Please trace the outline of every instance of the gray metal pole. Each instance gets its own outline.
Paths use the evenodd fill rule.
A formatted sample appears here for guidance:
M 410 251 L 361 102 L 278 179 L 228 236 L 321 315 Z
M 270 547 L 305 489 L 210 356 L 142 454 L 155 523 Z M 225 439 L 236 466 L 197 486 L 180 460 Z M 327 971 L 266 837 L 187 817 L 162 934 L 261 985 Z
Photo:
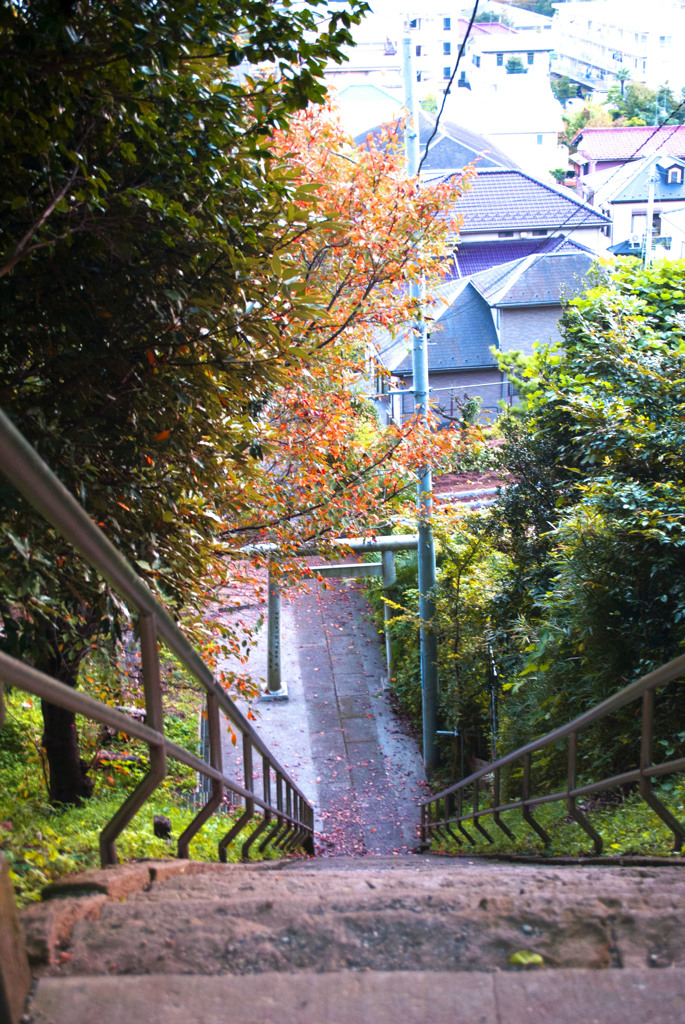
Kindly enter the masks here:
M 655 162 L 650 175 L 648 187 L 648 197 L 646 217 L 646 228 L 644 254 L 644 267 L 648 268 L 651 264 L 653 260 L 653 225 L 654 213 L 655 187 L 658 176 L 658 170 L 656 162 Z
M 437 768 L 437 706 L 438 700 L 437 639 L 432 626 L 436 610 L 433 596 L 436 580 L 435 549 L 431 522 L 432 506 L 432 475 L 429 467 L 423 467 L 419 472 L 417 496 L 418 544 L 418 574 L 420 631 L 423 735 L 423 754 L 426 771 Z M 429 386 L 427 336 L 426 322 L 422 314 L 425 298 L 425 283 L 422 278 L 421 285 L 412 285 L 412 295 L 420 301 L 421 312 L 414 328 L 413 351 L 413 383 L 416 411 L 421 417 L 426 417 L 428 412 Z M 403 42 L 403 68 L 406 106 L 410 115 L 405 140 L 407 159 L 407 170 L 410 177 L 418 173 L 420 144 L 419 139 L 419 111 L 414 86 L 415 80 L 411 37 L 404 37 Z
M 394 611 L 390 607 L 387 600 L 395 602 L 397 597 L 396 590 L 396 570 L 395 553 L 391 551 L 382 551 L 382 572 L 384 596 L 387 599 L 384 603 L 384 628 L 386 651 L 386 661 L 388 673 L 388 685 L 392 672 L 392 648 L 390 628 L 390 624 L 394 616 Z
M 267 619 L 267 689 L 262 695 L 261 700 L 281 701 L 288 699 L 287 687 L 282 683 L 281 672 L 281 594 L 279 585 L 273 575 L 269 563 L 268 580 Z

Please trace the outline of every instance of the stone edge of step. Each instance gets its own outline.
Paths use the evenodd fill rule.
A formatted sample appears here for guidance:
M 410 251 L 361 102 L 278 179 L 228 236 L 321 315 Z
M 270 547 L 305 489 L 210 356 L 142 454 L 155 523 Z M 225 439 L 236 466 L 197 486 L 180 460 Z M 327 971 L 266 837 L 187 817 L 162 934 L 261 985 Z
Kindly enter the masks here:
M 443 973 L 439 972 L 355 972 L 260 975 L 257 987 L 251 975 L 213 977 L 182 975 L 41 979 L 29 1008 L 29 1019 L 35 1024 L 128 1024 L 133 1020 L 144 1020 L 146 1024 L 187 1024 L 190 1012 L 197 1024 L 226 1024 L 227 1019 L 242 1024 L 287 1024 L 306 1015 L 322 1024 L 387 1024 L 424 1024 L 426 1018 L 437 1024 L 576 1024 L 580 1020 L 613 1024 L 680 1024 L 685 1017 L 685 969 L 654 970 L 650 969 L 596 970 L 564 968 L 548 971 Z

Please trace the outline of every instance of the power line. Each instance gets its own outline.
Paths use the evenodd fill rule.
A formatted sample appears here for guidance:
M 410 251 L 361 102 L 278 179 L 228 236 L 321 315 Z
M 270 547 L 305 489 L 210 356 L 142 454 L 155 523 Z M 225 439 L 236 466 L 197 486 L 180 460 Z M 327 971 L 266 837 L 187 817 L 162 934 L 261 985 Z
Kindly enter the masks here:
M 669 119 L 680 111 L 685 105 L 685 98 L 668 115 L 654 130 L 632 153 L 624 163 L 616 168 L 603 183 L 603 187 L 609 184 L 616 175 L 623 170 L 625 164 L 634 160 L 640 152 L 666 125 Z M 574 228 L 582 226 L 595 212 L 594 208 L 587 212 L 578 224 L 573 224 Z M 575 210 L 553 232 L 559 233 L 575 216 Z M 681 125 L 675 124 L 669 133 L 663 141 L 664 143 L 668 141 Z M 544 257 L 545 253 L 540 253 L 531 264 L 530 270 L 535 266 L 538 261 Z M 531 256 L 539 251 L 541 242 L 531 252 Z
M 641 150 L 665 127 L 672 129 L 663 141 L 666 142 L 683 125 L 677 124 L 671 126 L 666 123 L 685 106 L 685 98 L 666 117 L 654 130 L 630 155 L 625 162 L 615 169 L 609 177 L 604 181 L 603 185 L 607 185 L 625 166 L 637 157 Z M 553 253 L 554 249 L 549 252 L 541 252 L 542 247 L 548 243 L 550 238 L 562 232 L 565 226 L 575 220 L 579 209 L 575 209 L 548 235 L 538 241 L 524 259 L 528 259 L 532 256 L 537 256 L 526 270 L 531 271 L 542 258 Z M 595 208 L 590 208 L 581 219 L 571 225 L 575 229 L 580 227 L 597 212 Z M 511 267 L 502 273 L 489 287 L 494 288 L 511 273 Z M 544 183 L 545 187 L 551 187 Z
M 423 164 L 427 157 L 430 144 L 437 134 L 441 117 L 443 113 L 447 98 L 457 73 L 461 59 L 465 51 L 466 45 L 478 12 L 479 0 L 475 0 L 475 2 L 464 38 L 461 44 L 456 63 L 448 83 L 447 87 L 444 91 L 443 100 L 437 115 L 434 128 L 426 143 L 424 153 L 419 163 L 416 175 L 420 174 Z M 419 130 L 418 124 L 415 130 Z

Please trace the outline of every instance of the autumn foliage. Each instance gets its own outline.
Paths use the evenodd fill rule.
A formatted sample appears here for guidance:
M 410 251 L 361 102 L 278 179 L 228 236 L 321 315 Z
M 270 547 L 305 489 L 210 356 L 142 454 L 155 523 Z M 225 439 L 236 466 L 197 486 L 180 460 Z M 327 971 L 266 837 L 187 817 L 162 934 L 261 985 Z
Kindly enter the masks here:
M 301 542 L 372 531 L 389 517 L 392 503 L 402 495 L 411 501 L 414 469 L 423 464 L 442 465 L 470 439 L 459 430 L 438 429 L 438 423 L 413 417 L 404 424 L 382 425 L 372 396 L 383 371 L 375 359 L 379 342 L 389 334 L 405 333 L 409 345 L 418 310 L 407 285 L 423 276 L 438 284 L 448 239 L 460 225 L 445 214 L 469 183 L 471 171 L 447 184 L 422 185 L 406 176 L 401 123 L 390 125 L 360 148 L 346 135 L 331 104 L 311 107 L 292 118 L 288 130 L 275 133 L 271 147 L 297 184 L 306 228 L 285 240 L 276 257 L 281 275 L 290 279 L 301 306 L 293 316 L 280 318 L 279 328 L 288 339 L 292 357 L 289 380 L 270 397 L 261 420 L 259 471 L 232 504 L 233 521 L 226 521 L 225 538 L 241 538 L 252 532 L 290 552 Z

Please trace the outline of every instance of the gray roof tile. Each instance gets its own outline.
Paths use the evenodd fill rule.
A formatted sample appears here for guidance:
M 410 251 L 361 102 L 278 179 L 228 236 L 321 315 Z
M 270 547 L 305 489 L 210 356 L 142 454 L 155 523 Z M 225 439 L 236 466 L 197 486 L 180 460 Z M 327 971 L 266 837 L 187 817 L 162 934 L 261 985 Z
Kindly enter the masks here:
M 588 253 L 559 252 L 550 254 L 533 256 L 474 275 L 471 281 L 491 306 L 500 307 L 550 305 L 558 305 L 563 297 L 571 297 L 579 293 L 585 286 L 585 277 L 593 262 L 593 256 Z
M 462 237 L 476 231 L 552 229 L 568 231 L 580 227 L 599 227 L 609 223 L 608 219 L 591 206 L 583 202 L 566 189 L 556 188 L 540 181 L 518 170 L 508 169 L 485 169 L 479 171 L 470 188 L 458 201 L 458 211 L 465 219 L 460 233 Z

